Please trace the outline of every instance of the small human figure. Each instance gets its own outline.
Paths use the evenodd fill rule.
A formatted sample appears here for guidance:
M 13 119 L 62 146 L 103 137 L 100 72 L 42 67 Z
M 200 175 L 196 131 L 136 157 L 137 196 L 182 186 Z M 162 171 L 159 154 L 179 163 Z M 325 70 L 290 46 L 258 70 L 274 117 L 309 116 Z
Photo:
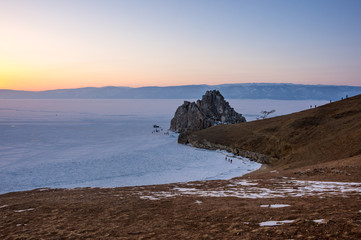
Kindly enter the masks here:
M 230 159 L 230 163 L 232 164 L 232 159 Z

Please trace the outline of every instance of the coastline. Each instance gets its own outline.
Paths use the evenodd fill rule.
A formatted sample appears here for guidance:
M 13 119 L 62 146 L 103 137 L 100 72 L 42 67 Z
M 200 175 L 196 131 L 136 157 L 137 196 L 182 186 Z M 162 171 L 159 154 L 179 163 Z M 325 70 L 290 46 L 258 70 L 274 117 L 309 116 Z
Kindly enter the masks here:
M 0 216 L 3 220 L 0 224 L 0 238 L 5 239 L 23 238 L 66 239 L 167 239 L 218 239 L 222 238 L 233 239 L 283 239 L 287 238 L 300 239 L 338 238 L 357 239 L 361 238 L 361 178 L 361 156 L 330 162 L 323 169 L 326 174 L 321 171 L 317 164 L 304 173 L 302 169 L 288 170 L 284 171 L 264 166 L 260 170 L 244 176 L 227 180 L 217 180 L 144 186 L 115 188 L 40 189 L 23 192 L 15 192 L 0 195 Z
M 174 183 L 169 184 L 114 188 L 38 189 L 30 191 L 0 194 L 0 239 L 7 239 L 170 239 L 361 239 L 361 155 L 354 151 L 359 149 L 359 111 L 353 111 L 353 105 L 345 101 L 334 105 L 328 104 L 323 107 L 280 117 L 240 125 L 212 127 L 197 133 L 198 137 L 203 136 L 212 138 L 214 143 L 229 146 L 235 149 L 251 149 L 235 144 L 234 138 L 243 144 L 242 139 L 250 140 L 256 153 L 258 148 L 266 152 L 282 150 L 276 161 L 268 165 L 264 165 L 257 171 L 233 179 Z M 312 149 L 293 143 L 290 148 L 275 138 L 266 137 L 264 141 L 258 141 L 262 135 L 252 139 L 247 137 L 253 132 L 278 136 L 286 142 L 296 139 L 305 144 L 321 143 Z M 254 128 L 239 137 L 241 127 Z M 218 130 L 228 136 L 211 133 Z M 316 121 L 311 121 L 308 115 L 316 116 Z M 358 97 L 350 99 L 357 105 Z M 273 123 L 286 128 L 274 128 Z M 233 127 L 240 128 L 239 132 L 232 131 Z

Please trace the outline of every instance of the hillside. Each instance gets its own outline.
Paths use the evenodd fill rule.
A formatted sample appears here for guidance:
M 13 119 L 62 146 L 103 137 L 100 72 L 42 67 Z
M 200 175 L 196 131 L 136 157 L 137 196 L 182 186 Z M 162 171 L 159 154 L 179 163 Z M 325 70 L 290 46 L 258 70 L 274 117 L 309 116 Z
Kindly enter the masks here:
M 105 99 L 196 99 L 208 90 L 219 90 L 226 99 L 266 99 L 289 100 L 305 100 L 309 99 L 318 100 L 338 100 L 347 95 L 350 96 L 361 94 L 361 87 L 351 86 L 321 85 L 286 84 L 268 83 L 244 83 L 242 84 L 203 85 L 168 86 L 166 87 L 141 87 L 137 88 L 123 87 L 106 87 L 96 88 L 92 87 L 73 89 L 63 89 L 44 91 L 28 91 L 0 90 L 0 99 L 91 99 L 96 98 Z
M 324 105 L 319 107 L 283 116 L 239 124 L 229 125 L 221 125 L 188 134 L 187 138 L 190 143 L 196 147 L 209 148 L 219 148 L 254 152 L 266 155 L 271 165 L 283 168 L 291 168 L 300 167 L 355 156 L 361 154 L 361 94 L 354 97 Z

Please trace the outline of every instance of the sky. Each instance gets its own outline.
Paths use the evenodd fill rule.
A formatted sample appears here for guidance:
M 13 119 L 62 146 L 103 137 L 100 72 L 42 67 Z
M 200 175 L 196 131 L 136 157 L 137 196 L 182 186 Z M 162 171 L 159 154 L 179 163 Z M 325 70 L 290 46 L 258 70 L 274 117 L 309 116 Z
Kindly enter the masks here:
M 361 86 L 361 0 L 217 0 L 51 0 L 0 0 L 0 89 L 29 90 L 43 90 L 86 87 L 117 86 L 139 87 L 144 86 L 166 86 L 200 84 L 214 85 L 228 83 L 270 82 L 279 83 L 347 85 Z

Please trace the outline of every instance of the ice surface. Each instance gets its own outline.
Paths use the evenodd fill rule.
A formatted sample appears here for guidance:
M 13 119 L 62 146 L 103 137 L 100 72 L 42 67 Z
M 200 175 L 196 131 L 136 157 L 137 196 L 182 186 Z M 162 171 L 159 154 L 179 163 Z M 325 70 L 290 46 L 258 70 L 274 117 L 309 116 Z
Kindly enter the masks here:
M 107 99 L 48 99 L 44 100 L 34 99 L 0 99 L 0 193 L 38 188 L 111 187 L 156 184 L 197 180 L 226 179 L 241 175 L 259 168 L 259 164 L 240 158 L 234 160 L 232 164 L 224 160 L 224 152 L 198 149 L 183 145 L 177 144 L 177 134 L 166 135 L 162 133 L 153 134 L 153 124 L 160 125 L 166 131 L 177 107 L 185 100 L 175 99 L 161 100 L 157 99 L 137 100 L 117 99 L 113 100 Z M 251 117 L 263 110 L 275 109 L 278 115 L 296 110 L 307 109 L 310 101 L 273 101 L 262 100 L 266 105 L 257 100 L 232 100 L 231 105 L 240 112 Z

